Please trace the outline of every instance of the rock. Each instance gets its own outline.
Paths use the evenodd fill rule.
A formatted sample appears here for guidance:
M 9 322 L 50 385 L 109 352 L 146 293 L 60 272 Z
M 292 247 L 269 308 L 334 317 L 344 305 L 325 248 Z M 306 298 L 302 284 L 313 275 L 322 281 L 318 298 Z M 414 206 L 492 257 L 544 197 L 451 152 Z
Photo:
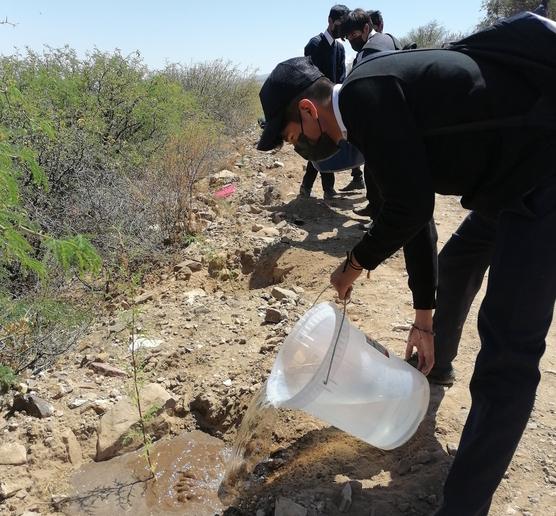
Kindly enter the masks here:
M 74 434 L 71 429 L 67 429 L 62 435 L 62 440 L 66 448 L 68 459 L 72 465 L 76 468 L 80 467 L 82 463 L 82 452 L 81 447 Z
M 275 508 L 274 516 L 307 516 L 307 509 L 287 498 L 283 497 L 278 497 Z
M 33 482 L 31 478 L 27 477 L 21 477 L 21 478 L 9 480 L 4 480 L 0 482 L 0 499 L 5 499 L 9 498 L 13 496 L 20 491 L 25 490 L 31 487 Z
M 173 272 L 179 272 L 185 269 L 188 269 L 193 272 L 196 272 L 202 269 L 202 264 L 199 262 L 194 261 L 190 260 L 186 260 L 175 265 L 173 270 L 175 271 Z
M 92 369 L 97 373 L 101 374 L 105 376 L 118 377 L 126 377 L 129 375 L 124 371 L 105 363 L 97 362 L 93 362 L 88 366 Z
M 414 459 L 413 459 L 416 464 L 426 464 L 432 461 L 432 455 L 426 450 L 422 450 L 415 454 Z
M 16 389 L 22 394 L 26 394 L 27 393 L 29 388 L 27 384 L 22 382 L 16 385 Z
M 255 516 L 266 516 L 266 512 L 262 509 L 258 509 Z
M 198 299 L 199 298 L 205 297 L 208 295 L 207 294 L 204 290 L 200 288 L 196 288 L 186 292 L 183 295 L 184 302 L 187 304 L 194 304 Z
M 411 463 L 408 459 L 401 459 L 398 463 L 396 469 L 397 473 L 401 476 L 402 476 L 408 473 L 411 469 L 412 464 Z
M 279 300 L 286 299 L 297 300 L 298 296 L 294 291 L 279 287 L 273 287 L 271 294 L 275 299 Z
M 232 380 L 228 378 L 229 379 L 224 380 L 223 383 L 224 386 L 228 387 L 232 386 Z
M 266 309 L 265 320 L 265 322 L 272 323 L 278 323 L 284 319 L 284 315 L 280 310 L 273 308 L 270 307 Z
M 264 227 L 263 225 L 256 223 L 252 225 L 252 228 L 251 228 L 253 232 L 257 232 L 261 231 Z
M 138 446 L 138 444 L 133 442 L 124 444 L 129 435 L 130 430 L 140 421 L 137 408 L 130 398 L 125 397 L 114 405 L 101 419 L 97 431 L 96 461 L 106 460 Z M 140 392 L 141 404 L 143 413 L 158 413 L 167 408 L 175 407 L 175 398 L 162 387 L 154 382 L 142 388 Z
M 25 446 L 19 443 L 5 443 L 0 445 L 0 465 L 21 465 L 27 463 L 27 454 Z
M 225 268 L 227 263 L 227 254 L 222 252 L 211 257 L 208 263 L 208 272 L 211 277 L 217 277 L 219 272 Z
M 134 304 L 139 305 L 143 304 L 149 301 L 154 300 L 154 293 L 151 292 L 147 292 L 135 297 L 134 300 Z
M 448 455 L 453 456 L 455 456 L 458 450 L 458 447 L 452 443 L 448 443 L 446 446 L 446 448 Z
M 73 409 L 79 408 L 89 402 L 89 400 L 82 398 L 75 398 L 75 399 L 69 402 L 68 404 L 68 408 Z
M 235 182 L 239 181 L 239 176 L 235 173 L 231 171 L 225 169 L 214 174 L 210 177 L 209 184 L 214 185 L 221 183 L 228 183 Z
M 54 413 L 54 408 L 51 404 L 35 395 L 31 394 L 24 395 L 15 395 L 13 403 L 13 411 L 25 411 L 28 415 L 39 418 L 44 418 L 52 416 Z
M 286 218 L 287 214 L 284 212 L 274 212 L 271 217 L 273 222 L 276 224 L 280 223 L 281 222 Z
M 284 166 L 285 166 L 283 162 L 277 160 L 273 162 L 273 168 L 284 168 Z
M 343 512 L 348 512 L 351 506 L 352 502 L 352 490 L 350 482 L 346 482 L 344 486 L 341 491 L 340 496 L 339 504 L 338 505 L 340 512 L 345 513 Z
M 162 340 L 149 338 L 142 336 L 140 337 L 136 337 L 134 340 L 135 351 L 142 349 L 151 349 L 160 347 L 164 341 Z M 130 342 L 129 347 L 129 351 L 131 351 L 133 346 Z
M 257 233 L 259 233 L 267 237 L 278 237 L 280 236 L 280 232 L 277 228 L 271 227 L 264 227 Z
M 192 270 L 188 267 L 182 267 L 180 270 L 175 273 L 178 278 L 186 281 L 190 279 L 192 275 Z

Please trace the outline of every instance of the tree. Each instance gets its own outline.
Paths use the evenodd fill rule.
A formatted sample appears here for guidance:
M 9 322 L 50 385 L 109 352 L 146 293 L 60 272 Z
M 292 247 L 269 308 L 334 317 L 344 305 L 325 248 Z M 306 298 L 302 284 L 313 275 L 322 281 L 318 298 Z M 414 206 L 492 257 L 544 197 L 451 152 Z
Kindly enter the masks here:
M 482 6 L 482 10 L 485 14 L 483 20 L 478 24 L 478 30 L 492 25 L 498 18 L 511 16 L 520 12 L 528 10 L 530 11 L 535 9 L 540 5 L 540 0 L 483 0 Z
M 418 48 L 438 48 L 449 42 L 458 40 L 465 36 L 463 33 L 452 33 L 437 21 L 434 20 L 426 24 L 413 29 L 404 37 L 400 40 L 403 46 L 413 43 L 416 43 Z

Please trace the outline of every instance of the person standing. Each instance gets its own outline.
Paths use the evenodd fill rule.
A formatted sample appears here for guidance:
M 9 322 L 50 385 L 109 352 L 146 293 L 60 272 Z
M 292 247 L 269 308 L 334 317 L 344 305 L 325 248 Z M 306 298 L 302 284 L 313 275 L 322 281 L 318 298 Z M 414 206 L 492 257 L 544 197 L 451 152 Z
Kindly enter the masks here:
M 343 46 L 338 40 L 341 36 L 341 25 L 343 17 L 349 13 L 349 7 L 338 3 L 330 9 L 328 20 L 328 26 L 326 30 L 310 39 L 304 50 L 304 55 L 310 57 L 314 65 L 330 80 L 335 83 L 342 83 L 346 76 L 345 55 L 345 50 Z M 308 161 L 305 174 L 300 187 L 300 196 L 309 197 L 316 178 L 319 173 L 312 161 Z M 325 200 L 332 200 L 338 195 L 334 188 L 335 184 L 335 175 L 331 173 L 324 173 L 320 175 Z M 358 167 L 352 170 L 352 181 L 342 190 L 347 191 L 364 187 L 362 172 Z
M 495 234 L 487 288 L 479 314 L 478 329 L 481 345 L 470 386 L 472 403 L 459 446 L 444 488 L 444 499 L 436 516 L 487 516 L 493 495 L 510 462 L 530 416 L 540 378 L 539 365 L 553 317 L 556 298 L 556 102 L 556 61 L 549 51 L 556 43 L 556 24 L 526 12 L 496 25 L 478 37 L 467 38 L 460 47 L 392 53 L 363 61 L 342 85 L 333 85 L 308 61 L 298 57 L 278 65 L 261 88 L 260 98 L 269 122 L 259 141 L 259 150 L 270 150 L 285 140 L 303 157 L 308 152 L 323 159 L 333 154 L 342 138 L 354 144 L 373 165 L 372 172 L 384 202 L 370 229 L 330 277 L 341 300 L 349 297 L 355 281 L 364 269 L 373 270 L 431 222 L 436 194 L 462 196 L 462 206 L 495 220 Z M 426 375 L 434 365 L 433 312 L 417 310 L 407 353 L 415 345 L 419 354 L 419 369 Z M 499 45 L 496 57 L 472 51 L 474 46 L 484 52 L 484 38 Z M 522 53 L 533 38 L 546 60 L 539 64 L 536 52 Z M 508 47 L 523 57 L 517 63 Z

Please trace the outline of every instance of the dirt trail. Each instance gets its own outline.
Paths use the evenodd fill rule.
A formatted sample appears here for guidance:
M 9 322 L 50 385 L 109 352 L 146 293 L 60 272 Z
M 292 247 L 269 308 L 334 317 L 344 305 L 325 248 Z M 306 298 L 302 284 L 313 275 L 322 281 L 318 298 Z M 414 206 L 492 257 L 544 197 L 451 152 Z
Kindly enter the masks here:
M 172 410 L 162 415 L 155 432 L 158 437 L 167 437 L 188 430 L 201 430 L 230 443 L 249 401 L 267 377 L 279 344 L 290 328 L 328 283 L 329 275 L 362 234 L 350 210 L 364 201 L 360 192 L 330 203 L 323 202 L 320 187 L 315 187 L 316 199 L 297 199 L 303 163 L 290 149 L 265 156 L 249 149 L 228 167 L 237 175 L 238 192 L 227 201 L 211 202 L 197 215 L 207 226 L 204 237 L 185 250 L 183 259 L 202 264 L 199 271 L 169 268 L 151 277 L 143 295 L 140 326 L 146 335 L 164 341 L 160 347 L 149 351 L 145 374 L 147 382 L 156 382 L 170 392 L 176 403 Z M 380 451 L 301 413 L 281 412 L 273 433 L 273 460 L 262 468 L 258 479 L 229 514 L 272 514 L 277 497 L 284 496 L 307 508 L 310 515 L 339 515 L 340 493 L 346 482 L 351 481 L 353 503 L 345 514 L 385 516 L 432 514 L 440 498 L 443 481 L 452 459 L 446 448 L 456 447 L 469 407 L 468 384 L 479 345 L 475 327 L 480 296 L 472 308 L 455 365 L 459 379 L 452 389 L 432 388 L 430 412 L 415 436 L 405 446 L 390 452 Z M 0 476 L 8 480 L 27 476 L 34 482 L 0 504 L 0 514 L 20 514 L 27 510 L 56 513 L 50 502 L 53 495 L 67 494 L 72 467 L 61 434 L 71 428 L 79 443 L 84 462 L 92 462 L 96 453 L 96 433 L 101 415 L 126 394 L 126 380 L 100 375 L 81 363 L 87 355 L 100 356 L 110 365 L 122 368 L 129 362 L 125 332 L 120 319 L 126 308 L 125 300 L 113 301 L 114 313 L 102 318 L 81 345 L 78 354 L 64 359 L 55 370 L 29 380 L 32 389 L 55 406 L 54 415 L 41 421 L 22 414 L 0 421 L 1 440 L 24 443 L 29 456 L 25 465 L 0 467 Z M 541 368 L 543 375 L 533 416 L 516 455 L 496 495 L 491 514 L 556 515 L 556 456 L 556 325 L 552 326 Z M 411 301 L 402 254 L 397 253 L 370 276 L 357 281 L 348 313 L 354 323 L 393 352 L 402 356 L 408 331 L 403 328 L 413 320 Z M 456 198 L 438 198 L 435 215 L 441 247 L 465 215 Z M 273 285 L 295 290 L 297 298 L 278 301 L 271 293 Z M 82 398 L 97 406 L 93 411 L 73 407 L 72 401 Z M 264 323 L 268 308 L 275 308 L 280 322 Z M 349 173 L 337 175 L 339 186 L 349 182 Z M 60 395 L 60 384 L 71 384 L 71 392 Z M 333 299 L 333 292 L 328 289 L 322 299 Z M 98 400 L 107 406 L 98 410 Z

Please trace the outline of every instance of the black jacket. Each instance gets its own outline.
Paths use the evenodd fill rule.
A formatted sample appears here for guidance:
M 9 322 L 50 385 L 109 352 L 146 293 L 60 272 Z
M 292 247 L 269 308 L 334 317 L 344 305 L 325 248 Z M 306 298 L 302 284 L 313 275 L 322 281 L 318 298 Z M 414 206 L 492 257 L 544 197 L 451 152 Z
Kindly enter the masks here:
M 345 57 L 345 50 L 342 44 L 336 41 L 331 47 L 323 33 L 322 33 L 310 39 L 304 50 L 304 55 L 311 57 L 313 62 L 326 77 L 334 83 L 342 83 L 346 76 Z
M 503 127 L 430 135 L 439 129 L 528 113 L 538 100 L 540 94 L 528 79 L 512 70 L 477 60 L 452 50 L 419 50 L 381 54 L 358 65 L 348 77 L 340 93 L 339 106 L 348 134 L 348 140 L 357 146 L 373 166 L 371 173 L 384 201 L 382 207 L 371 228 L 354 250 L 355 257 L 365 268 L 374 269 L 385 259 L 426 228 L 433 214 L 436 193 L 462 196 L 463 207 L 491 213 L 510 207 L 543 178 L 556 171 L 556 129 L 545 127 Z

